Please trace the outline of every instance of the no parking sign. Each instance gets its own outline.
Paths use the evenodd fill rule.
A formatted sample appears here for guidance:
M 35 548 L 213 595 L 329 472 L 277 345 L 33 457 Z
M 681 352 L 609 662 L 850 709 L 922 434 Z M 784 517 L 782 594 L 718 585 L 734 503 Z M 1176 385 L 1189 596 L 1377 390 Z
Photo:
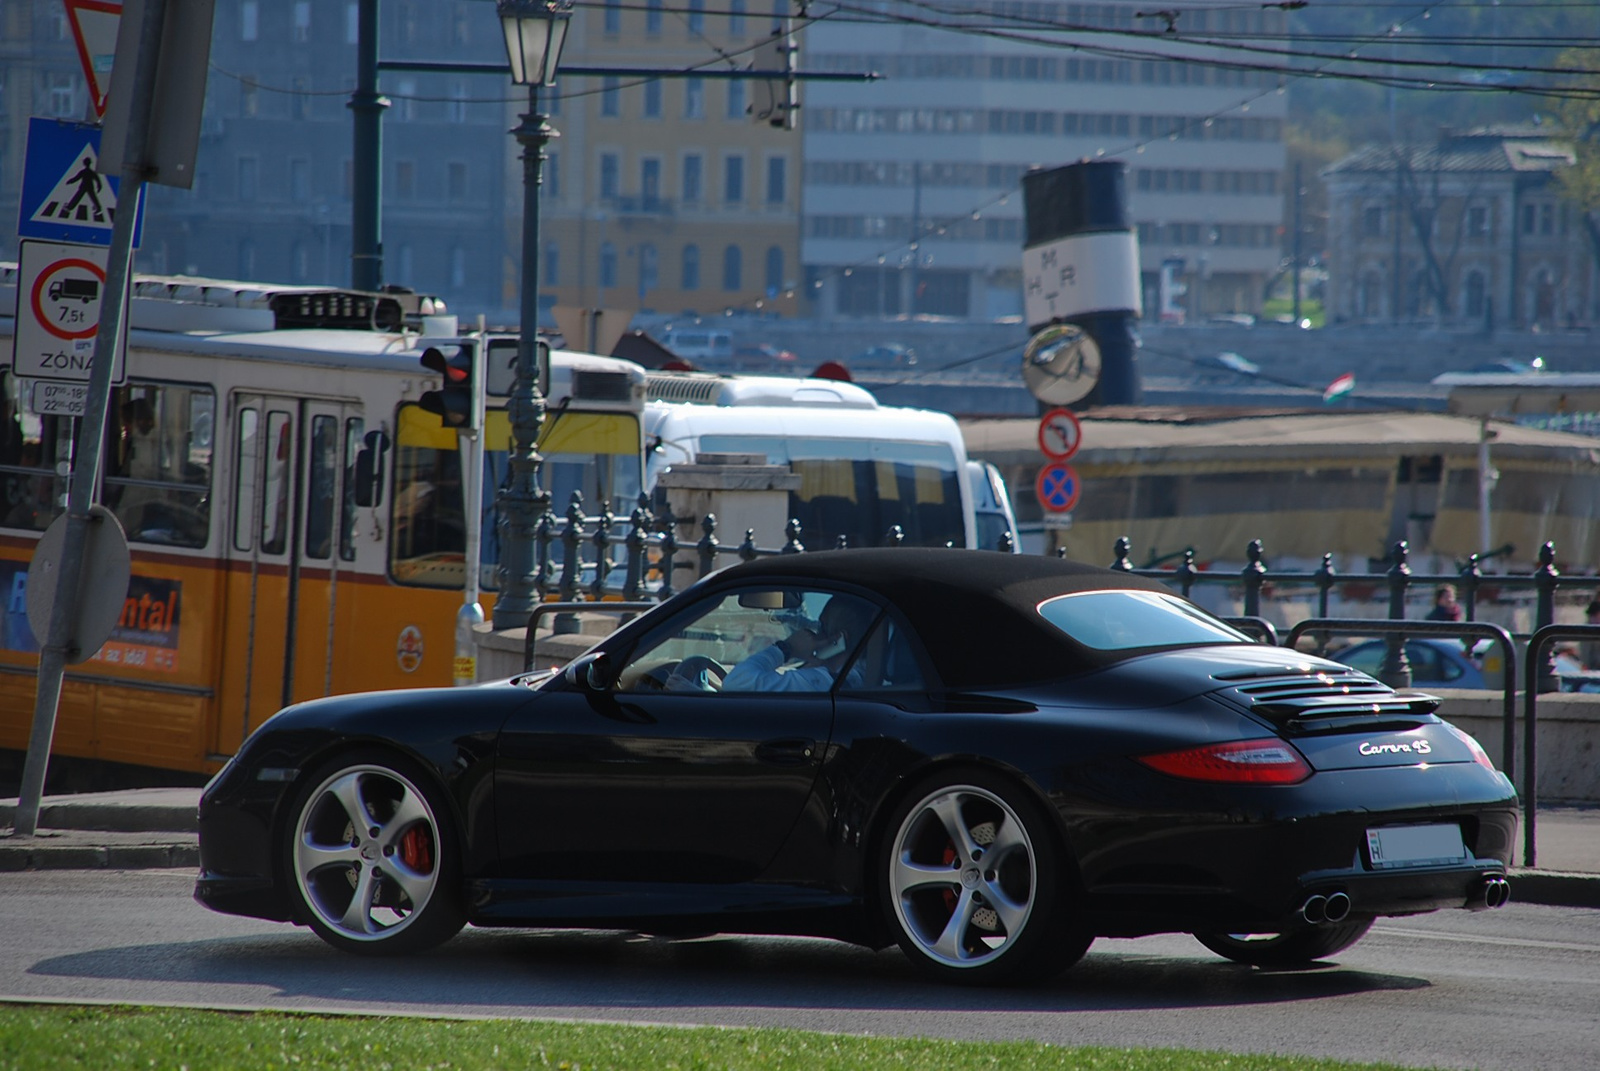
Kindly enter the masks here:
M 1081 486 L 1078 475 L 1072 466 L 1062 462 L 1056 462 L 1042 466 L 1036 479 L 1036 495 L 1041 508 L 1048 514 L 1069 512 L 1078 502 Z

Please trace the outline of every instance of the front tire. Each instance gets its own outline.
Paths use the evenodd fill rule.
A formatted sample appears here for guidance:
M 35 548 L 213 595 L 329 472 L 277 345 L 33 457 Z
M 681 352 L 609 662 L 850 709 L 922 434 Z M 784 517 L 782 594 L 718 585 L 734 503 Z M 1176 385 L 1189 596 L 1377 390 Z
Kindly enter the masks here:
M 1264 968 L 1287 968 L 1304 966 L 1335 954 L 1355 944 L 1371 929 L 1374 919 L 1345 922 L 1292 932 L 1272 935 L 1197 933 L 1193 935 L 1204 946 L 1219 955 L 1236 962 Z
M 299 917 L 330 945 L 345 951 L 366 954 L 406 954 L 430 948 L 452 937 L 464 924 L 459 878 L 459 845 L 447 811 L 431 782 L 413 763 L 383 752 L 365 751 L 342 755 L 314 771 L 293 806 L 285 846 L 285 868 Z
M 983 770 L 937 774 L 914 787 L 890 818 L 879 858 L 882 911 L 903 952 L 916 968 L 939 980 L 975 986 L 1038 982 L 1062 972 L 1082 957 L 1094 938 L 1071 917 L 1072 895 L 1059 843 L 1043 809 L 1010 782 Z

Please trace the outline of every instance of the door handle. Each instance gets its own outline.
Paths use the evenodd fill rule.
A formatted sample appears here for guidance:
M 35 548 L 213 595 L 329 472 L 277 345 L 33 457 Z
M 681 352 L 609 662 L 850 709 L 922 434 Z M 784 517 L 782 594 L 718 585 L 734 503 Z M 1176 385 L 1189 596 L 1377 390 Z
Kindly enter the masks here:
M 764 741 L 756 746 L 755 756 L 760 761 L 777 765 L 801 765 L 811 760 L 817 751 L 816 741 L 802 738 L 787 738 L 783 739 Z

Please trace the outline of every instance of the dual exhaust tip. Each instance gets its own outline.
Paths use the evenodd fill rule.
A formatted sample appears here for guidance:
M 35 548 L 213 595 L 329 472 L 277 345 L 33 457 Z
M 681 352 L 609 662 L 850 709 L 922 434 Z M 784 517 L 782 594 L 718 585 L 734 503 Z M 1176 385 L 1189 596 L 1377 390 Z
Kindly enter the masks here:
M 1342 891 L 1325 895 L 1319 894 L 1310 896 L 1301 907 L 1299 913 L 1304 921 L 1313 925 L 1338 923 L 1344 920 L 1350 912 L 1351 902 L 1349 896 Z
M 1335 892 L 1327 894 L 1316 894 L 1308 897 L 1299 910 L 1300 917 L 1308 924 L 1315 925 L 1340 923 L 1347 917 L 1351 909 L 1351 899 L 1345 892 Z M 1476 910 L 1501 908 L 1510 901 L 1510 883 L 1506 878 L 1498 876 L 1486 877 L 1467 905 Z
M 1470 906 L 1476 910 L 1502 908 L 1510 899 L 1510 883 L 1506 878 L 1496 876 L 1485 879 Z

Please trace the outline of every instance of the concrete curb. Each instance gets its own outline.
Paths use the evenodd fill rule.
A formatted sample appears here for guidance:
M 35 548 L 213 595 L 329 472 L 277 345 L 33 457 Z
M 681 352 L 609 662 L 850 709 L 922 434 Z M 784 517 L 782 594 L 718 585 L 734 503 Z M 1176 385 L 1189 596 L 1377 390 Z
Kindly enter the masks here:
M 1513 868 L 1508 875 L 1511 885 L 1511 903 L 1525 903 L 1541 905 L 1587 908 L 1600 908 L 1600 875 L 1521 869 Z
M 109 837 L 55 836 L 44 830 L 38 837 L 24 840 L 8 838 L 0 841 L 0 872 L 48 870 L 129 870 L 171 868 L 197 868 L 199 864 L 198 843 L 193 837 L 182 839 L 158 839 L 147 837 L 131 837 L 127 843 L 109 842 Z

